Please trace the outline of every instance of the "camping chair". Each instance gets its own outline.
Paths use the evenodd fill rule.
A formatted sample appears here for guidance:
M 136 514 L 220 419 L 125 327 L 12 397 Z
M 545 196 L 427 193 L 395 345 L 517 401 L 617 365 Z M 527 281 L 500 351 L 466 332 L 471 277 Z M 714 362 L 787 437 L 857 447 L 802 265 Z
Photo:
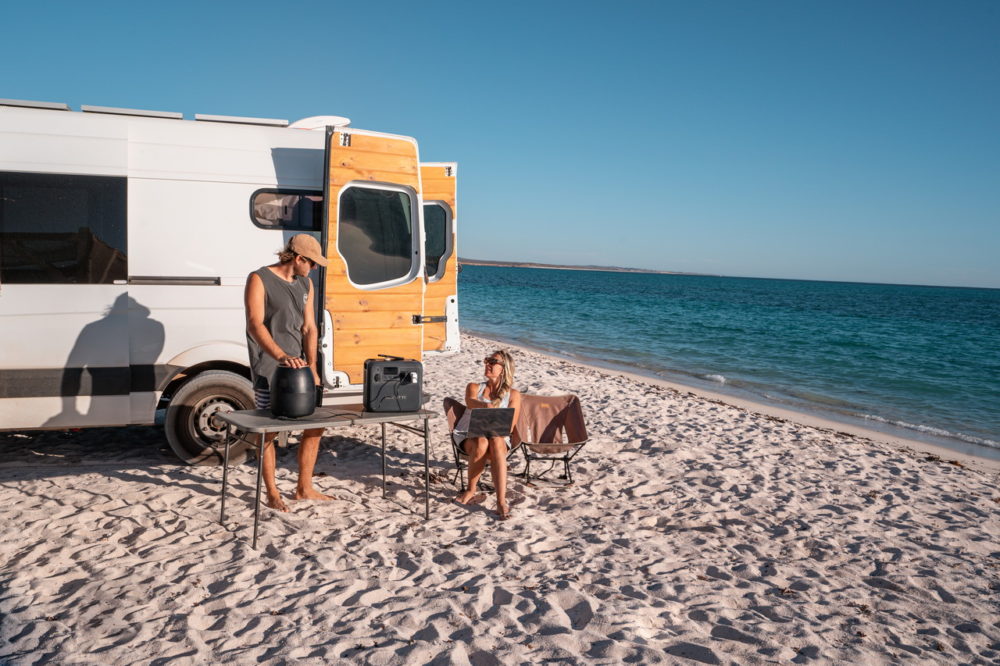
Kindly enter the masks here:
M 469 457 L 454 441 L 453 433 L 455 426 L 466 410 L 465 404 L 451 397 L 444 399 L 444 409 L 448 424 L 448 439 L 452 447 L 456 468 L 456 472 L 452 482 L 453 484 L 456 478 L 461 481 L 461 488 L 465 488 L 464 471 L 468 464 Z M 511 456 L 518 448 L 516 432 L 511 434 L 511 448 L 506 457 L 510 466 Z M 485 483 L 481 480 L 479 485 L 489 492 L 493 489 L 490 485 Z M 490 464 L 487 460 L 487 469 Z
M 546 475 L 558 461 L 563 461 L 564 471 L 563 477 L 567 480 L 566 486 L 574 484 L 569 464 L 589 439 L 584 420 L 581 403 L 576 395 L 553 396 L 521 395 L 521 408 L 515 432 L 526 461 L 524 474 L 525 482 L 531 484 L 531 462 L 546 460 L 554 461 L 551 467 L 535 478 Z

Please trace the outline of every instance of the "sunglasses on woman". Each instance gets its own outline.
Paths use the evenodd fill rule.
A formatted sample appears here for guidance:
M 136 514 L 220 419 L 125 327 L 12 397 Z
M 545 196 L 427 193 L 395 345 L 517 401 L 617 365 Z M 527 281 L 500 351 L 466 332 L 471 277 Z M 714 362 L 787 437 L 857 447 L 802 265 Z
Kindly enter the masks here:
M 484 358 L 484 363 L 490 366 L 496 365 L 501 364 L 504 362 L 502 360 L 491 357 Z

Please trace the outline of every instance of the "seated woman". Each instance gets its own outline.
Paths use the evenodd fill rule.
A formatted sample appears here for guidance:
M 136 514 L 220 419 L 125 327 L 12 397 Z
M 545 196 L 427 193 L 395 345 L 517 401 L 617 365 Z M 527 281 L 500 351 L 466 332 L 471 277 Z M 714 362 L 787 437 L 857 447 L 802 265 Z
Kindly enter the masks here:
M 485 358 L 484 383 L 469 383 L 466 389 L 466 412 L 456 425 L 453 435 L 456 442 L 469 457 L 468 486 L 455 500 L 461 504 L 469 503 L 475 496 L 479 480 L 488 461 L 491 467 L 497 498 L 497 514 L 502 521 L 510 517 L 510 510 L 506 499 L 507 455 L 511 446 L 509 437 L 466 437 L 471 408 L 514 408 L 514 424 L 520 412 L 521 396 L 517 390 L 512 388 L 514 373 L 514 361 L 508 352 L 497 350 Z

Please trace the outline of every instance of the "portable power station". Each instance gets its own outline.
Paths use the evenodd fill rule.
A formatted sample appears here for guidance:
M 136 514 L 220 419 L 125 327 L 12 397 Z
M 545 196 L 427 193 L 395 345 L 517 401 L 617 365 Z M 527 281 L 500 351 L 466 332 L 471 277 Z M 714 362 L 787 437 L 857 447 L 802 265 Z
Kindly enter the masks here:
M 380 359 L 367 359 L 364 365 L 364 410 L 370 412 L 408 412 L 421 410 L 423 369 L 421 362 L 410 359 L 381 355 Z

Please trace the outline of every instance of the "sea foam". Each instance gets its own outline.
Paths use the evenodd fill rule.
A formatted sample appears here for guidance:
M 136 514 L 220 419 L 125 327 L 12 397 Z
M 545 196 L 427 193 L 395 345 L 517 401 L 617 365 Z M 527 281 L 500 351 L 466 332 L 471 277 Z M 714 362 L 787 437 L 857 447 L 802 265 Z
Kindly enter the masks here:
M 866 420 L 915 431 L 933 436 L 959 440 L 969 443 L 992 448 L 1000 449 L 1000 442 L 985 438 L 982 438 L 930 426 L 910 423 L 904 421 L 892 420 L 875 415 L 865 414 L 864 419 Z

